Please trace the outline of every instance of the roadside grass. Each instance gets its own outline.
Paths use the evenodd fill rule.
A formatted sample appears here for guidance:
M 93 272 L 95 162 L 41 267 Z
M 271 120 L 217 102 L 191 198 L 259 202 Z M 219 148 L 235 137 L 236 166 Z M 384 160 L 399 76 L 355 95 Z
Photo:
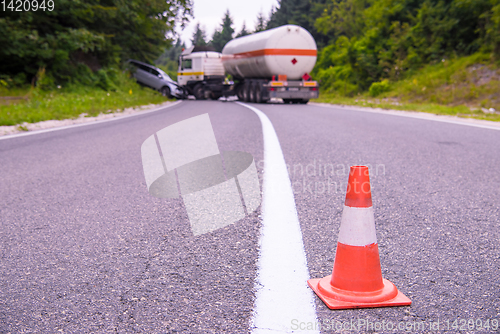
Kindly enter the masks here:
M 500 67 L 491 61 L 490 56 L 486 54 L 478 53 L 467 57 L 452 59 L 446 59 L 436 64 L 428 65 L 416 73 L 403 80 L 389 83 L 387 91 L 379 94 L 375 97 L 368 92 L 352 97 L 345 96 L 334 91 L 322 91 L 319 98 L 314 101 L 319 102 L 390 109 L 425 112 L 429 113 L 489 120 L 494 121 L 500 121 Z
M 486 113 L 479 109 L 473 110 L 470 109 L 466 106 L 451 106 L 429 103 L 409 103 L 392 101 L 388 99 L 376 99 L 363 96 L 359 96 L 355 98 L 345 97 L 325 93 L 320 95 L 318 99 L 311 100 L 311 102 L 324 103 L 365 107 L 386 109 L 395 110 L 411 111 L 424 112 L 439 115 L 443 115 L 456 116 L 466 118 L 472 118 L 493 121 L 500 121 L 500 114 L 496 114 Z
M 0 88 L 0 96 L 22 96 L 28 98 L 24 100 L 13 100 L 5 101 L 0 98 L 0 125 L 15 125 L 25 123 L 34 123 L 47 120 L 76 119 L 82 114 L 89 116 L 96 116 L 101 113 L 119 112 L 127 108 L 150 104 L 158 104 L 169 100 L 158 92 L 141 86 L 129 79 L 121 82 L 111 90 L 107 91 L 100 88 L 73 84 L 68 86 L 47 91 L 29 87 L 9 89 Z

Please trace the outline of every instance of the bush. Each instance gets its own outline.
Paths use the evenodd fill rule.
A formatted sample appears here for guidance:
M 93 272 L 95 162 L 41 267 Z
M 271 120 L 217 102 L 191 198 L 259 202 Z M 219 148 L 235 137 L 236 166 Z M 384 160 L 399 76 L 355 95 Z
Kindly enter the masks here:
M 36 84 L 37 88 L 46 91 L 52 90 L 55 86 L 54 80 L 52 76 L 52 75 L 46 73 L 45 68 L 43 67 L 38 70 Z
M 96 72 L 97 79 L 96 86 L 106 91 L 116 91 L 117 89 L 115 84 L 117 75 L 117 71 L 115 69 L 111 68 L 109 69 L 100 69 L 100 70 Z
M 375 97 L 381 94 L 390 90 L 390 85 L 388 80 L 386 79 L 380 82 L 376 82 L 372 83 L 369 89 L 369 94 L 373 97 Z

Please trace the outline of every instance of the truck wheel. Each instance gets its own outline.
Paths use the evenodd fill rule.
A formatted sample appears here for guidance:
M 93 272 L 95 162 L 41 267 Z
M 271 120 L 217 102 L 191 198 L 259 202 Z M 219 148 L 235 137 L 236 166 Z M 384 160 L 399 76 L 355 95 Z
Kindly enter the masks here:
M 162 95 L 168 98 L 172 98 L 170 88 L 167 86 L 163 86 L 165 87 L 162 87 L 160 91 Z
M 245 81 L 244 85 L 243 86 L 243 93 L 242 91 L 243 101 L 246 102 L 250 102 L 249 95 L 249 90 L 250 86 L 248 82 L 249 81 Z
M 303 99 L 305 100 L 300 100 L 299 103 L 302 104 L 306 104 L 310 101 L 307 99 Z
M 292 101 L 292 99 L 283 99 L 283 102 L 286 104 L 290 104 Z
M 251 81 L 249 85 L 249 102 L 253 102 L 252 103 L 256 102 L 255 96 L 256 82 L 252 81 Z
M 204 100 L 205 98 L 205 94 L 203 86 L 200 84 L 199 84 L 194 87 L 193 92 L 194 95 L 197 100 Z
M 243 95 L 244 86 L 242 85 L 238 85 L 236 89 L 236 94 L 239 100 L 242 101 L 244 100 Z
M 257 103 L 261 103 L 263 102 L 262 95 L 262 87 L 261 82 L 257 81 L 254 85 L 254 90 L 255 102 Z
M 219 93 L 218 93 L 210 92 L 210 99 L 213 100 L 217 100 L 223 95 Z

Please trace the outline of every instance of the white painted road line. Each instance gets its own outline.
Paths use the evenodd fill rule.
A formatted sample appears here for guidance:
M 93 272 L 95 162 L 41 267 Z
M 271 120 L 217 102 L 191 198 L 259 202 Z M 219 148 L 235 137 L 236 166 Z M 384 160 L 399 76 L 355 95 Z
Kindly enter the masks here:
M 40 130 L 25 132 L 17 134 L 1 136 L 0 140 L 3 140 L 15 138 L 39 134 L 51 132 L 73 128 L 91 125 L 100 124 L 113 121 L 125 119 L 131 117 L 133 117 L 155 112 L 162 109 L 169 108 L 182 102 L 182 99 L 169 105 L 160 107 L 154 109 L 136 113 L 102 120 L 98 121 L 76 124 L 64 126 L 51 128 Z
M 483 120 L 469 119 L 453 119 L 452 120 L 453 116 L 442 115 L 438 115 L 422 112 L 414 112 L 394 110 L 383 110 L 375 108 L 360 108 L 348 106 L 344 106 L 334 105 L 315 103 L 311 103 L 311 105 L 329 108 L 333 108 L 337 109 L 359 111 L 363 112 L 376 113 L 397 116 L 418 119 L 441 122 L 460 125 L 482 128 L 494 130 L 500 130 L 500 122 L 496 122 Z
M 255 112 L 261 121 L 264 141 L 264 158 L 265 162 L 263 184 L 262 215 L 262 223 L 256 287 L 256 299 L 251 326 L 252 333 L 283 333 L 302 332 L 298 329 L 300 323 L 308 323 L 317 324 L 314 295 L 307 285 L 309 277 L 301 230 L 296 209 L 293 192 L 284 157 L 274 128 L 268 117 L 257 108 L 238 102 L 237 103 Z M 315 330 L 308 330 L 307 333 L 320 333 Z

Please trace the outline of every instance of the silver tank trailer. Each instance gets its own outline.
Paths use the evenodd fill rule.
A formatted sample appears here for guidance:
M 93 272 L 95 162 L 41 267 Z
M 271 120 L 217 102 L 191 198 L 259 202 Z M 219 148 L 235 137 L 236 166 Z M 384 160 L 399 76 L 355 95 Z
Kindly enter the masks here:
M 234 39 L 228 42 L 222 51 L 222 59 L 225 71 L 236 78 L 264 78 L 269 79 L 274 75 L 286 75 L 288 80 L 300 80 L 305 73 L 309 73 L 314 67 L 317 57 L 317 47 L 313 37 L 309 32 L 301 27 L 294 25 L 286 25 L 280 27 Z

